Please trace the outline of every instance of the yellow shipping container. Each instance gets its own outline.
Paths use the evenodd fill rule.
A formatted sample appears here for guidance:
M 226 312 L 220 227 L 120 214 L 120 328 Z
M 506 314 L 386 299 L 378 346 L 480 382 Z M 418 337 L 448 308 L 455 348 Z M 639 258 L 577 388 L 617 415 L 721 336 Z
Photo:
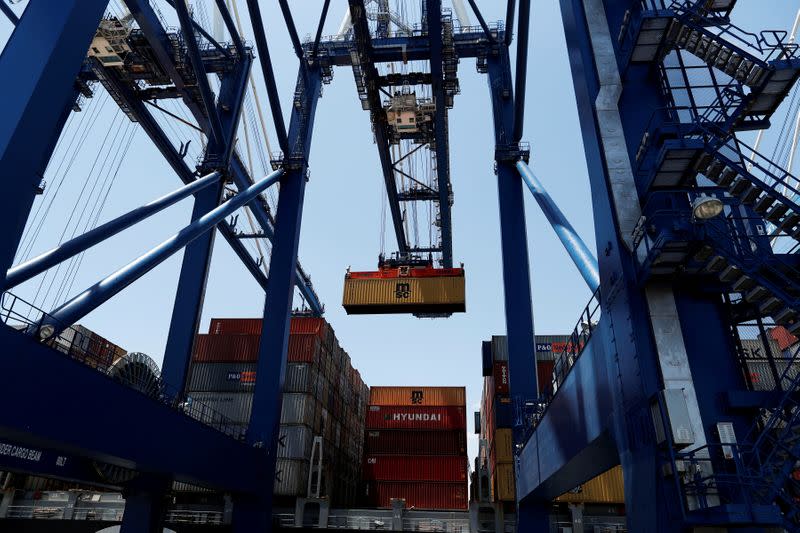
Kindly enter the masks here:
M 496 501 L 515 501 L 515 472 L 513 463 L 498 463 L 492 475 L 493 499 Z
M 432 313 L 465 312 L 465 276 L 455 276 L 378 278 L 357 278 L 345 277 L 343 299 L 343 306 L 348 314 L 416 313 Z
M 496 456 L 496 460 L 498 463 L 507 462 L 511 462 L 514 460 L 513 455 L 513 435 L 511 429 L 497 429 L 495 432 L 494 439 L 492 444 Z
M 384 406 L 411 406 L 415 405 L 426 406 L 466 406 L 466 396 L 465 387 L 406 387 L 378 386 L 370 388 L 370 404 Z
M 556 502 L 582 503 L 617 504 L 624 504 L 624 484 L 621 466 L 617 466 L 581 485 L 579 492 L 568 492 L 556 498 Z

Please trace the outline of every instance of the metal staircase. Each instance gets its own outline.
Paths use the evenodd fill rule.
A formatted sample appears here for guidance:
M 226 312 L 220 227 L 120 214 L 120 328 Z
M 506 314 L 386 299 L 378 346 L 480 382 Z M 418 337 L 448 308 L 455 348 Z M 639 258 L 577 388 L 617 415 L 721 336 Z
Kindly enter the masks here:
M 753 498 L 760 503 L 769 504 L 776 503 L 781 509 L 784 521 L 784 528 L 791 532 L 800 531 L 800 503 L 793 493 L 798 483 L 791 474 L 800 458 L 800 405 L 797 400 L 800 389 L 800 372 L 797 372 L 797 366 L 800 362 L 800 349 L 795 349 L 793 356 L 782 373 L 780 386 L 775 390 L 782 391 L 779 401 L 775 402 L 772 407 L 761 409 L 761 414 L 743 442 L 754 443 L 743 450 L 743 458 L 744 466 L 751 476 L 757 476 L 761 482 L 753 487 Z
M 777 324 L 782 325 L 793 334 L 800 334 L 800 272 L 796 255 L 772 254 L 768 236 L 753 231 L 751 221 L 733 216 L 715 219 L 698 224 L 686 213 L 667 210 L 651 214 L 645 224 L 650 229 L 640 233 L 635 240 L 642 281 L 653 276 L 673 276 L 683 274 L 705 277 L 722 292 L 739 293 L 741 298 L 735 309 L 742 316 L 771 316 Z
M 738 121 L 755 117 L 767 121 L 788 94 L 800 74 L 800 60 L 798 56 L 798 44 L 787 42 L 787 32 L 770 30 L 756 34 L 748 32 L 730 23 L 728 16 L 735 2 L 731 0 L 643 0 L 635 12 L 628 11 L 618 39 L 620 44 L 628 53 L 630 63 L 646 63 L 661 62 L 673 50 L 684 50 L 728 76 L 737 85 L 741 86 L 742 105 L 737 114 Z

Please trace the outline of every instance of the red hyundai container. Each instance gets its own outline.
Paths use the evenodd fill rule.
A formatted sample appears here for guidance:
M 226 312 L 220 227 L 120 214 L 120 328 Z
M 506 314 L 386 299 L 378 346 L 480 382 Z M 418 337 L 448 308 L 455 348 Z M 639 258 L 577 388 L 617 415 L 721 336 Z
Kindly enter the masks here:
M 447 406 L 433 406 L 429 407 L 411 406 L 380 406 L 370 405 L 367 410 L 366 429 L 420 429 L 445 430 L 466 429 L 466 412 L 465 407 Z
M 431 483 L 384 481 L 367 483 L 367 497 L 373 506 L 381 508 L 391 508 L 391 500 L 395 498 L 405 499 L 407 508 L 438 510 L 466 510 L 468 503 L 466 482 L 448 483 Z
M 365 448 L 367 456 L 378 455 L 463 455 L 467 454 L 466 441 L 466 434 L 465 430 L 451 431 L 445 431 L 377 430 L 366 431 Z
M 368 456 L 365 461 L 364 470 L 364 479 L 368 481 L 411 481 L 454 482 L 467 480 L 467 458 L 463 456 Z
M 228 334 L 210 335 L 198 334 L 195 341 L 193 360 L 197 362 L 256 362 L 258 357 L 258 349 L 261 335 L 232 335 Z
M 210 323 L 209 334 L 249 334 L 260 335 L 262 330 L 262 318 L 213 318 Z M 315 334 L 322 337 L 328 327 L 328 325 L 324 318 L 306 317 L 292 317 L 290 323 L 290 333 L 304 333 Z

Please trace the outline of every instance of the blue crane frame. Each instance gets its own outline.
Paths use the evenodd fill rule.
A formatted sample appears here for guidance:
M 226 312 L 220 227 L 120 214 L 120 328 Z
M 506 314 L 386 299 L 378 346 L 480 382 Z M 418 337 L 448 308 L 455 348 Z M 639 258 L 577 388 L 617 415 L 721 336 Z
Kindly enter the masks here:
M 173 478 L 209 486 L 235 494 L 234 528 L 241 531 L 270 527 L 271 491 L 263 489 L 274 476 L 278 419 L 293 291 L 296 282 L 314 311 L 322 309 L 296 259 L 315 108 L 323 81 L 323 70 L 343 60 L 331 51 L 335 44 L 314 42 L 314 50 L 326 50 L 328 63 L 309 61 L 293 30 L 293 42 L 301 61 L 289 130 L 285 132 L 257 0 L 248 1 L 281 149 L 281 189 L 276 220 L 256 201 L 254 215 L 273 244 L 264 320 L 265 331 L 260 348 L 258 382 L 255 389 L 254 412 L 245 443 L 237 442 L 189 420 L 172 410 L 149 405 L 149 399 L 108 382 L 104 377 L 53 354 L 34 339 L 2 327 L 3 377 L 28 373 L 47 361 L 48 386 L 39 389 L 58 397 L 65 412 L 78 405 L 79 396 L 69 401 L 69 383 L 86 382 L 88 392 L 102 390 L 110 405 L 133 407 L 136 402 L 148 404 L 146 424 L 154 434 L 171 435 L 170 446 L 131 448 L 138 440 L 121 425 L 113 428 L 65 427 L 56 413 L 28 412 L 37 419 L 36 430 L 24 431 L 25 423 L 10 416 L 1 421 L 2 434 L 19 443 L 59 454 L 59 462 L 97 460 L 140 472 L 124 489 L 129 508 L 122 525 L 123 531 L 150 531 L 159 528 L 164 493 Z M 15 179 L 8 182 L 2 217 L 8 230 L 2 234 L 0 272 L 8 272 L 42 173 L 77 95 L 73 81 L 82 71 L 85 55 L 107 2 L 100 0 L 89 2 L 66 1 L 55 7 L 41 0 L 33 0 L 19 21 L 0 59 L 0 71 L 27 72 L 26 83 L 5 85 L 0 150 L 4 169 L 15 168 Z M 511 68 L 506 47 L 512 42 L 499 27 L 491 30 L 484 24 L 482 30 L 461 32 L 455 39 L 460 57 L 501 57 L 491 69 L 492 97 L 505 101 L 503 116 L 495 116 L 504 248 L 504 268 L 511 347 L 511 367 L 517 376 L 534 376 L 528 383 L 518 378 L 513 388 L 518 406 L 535 400 L 537 393 L 533 367 L 532 322 L 521 180 L 512 165 L 524 152 L 510 136 L 514 126 Z M 254 183 L 232 149 L 250 65 L 249 53 L 235 36 L 236 67 L 223 74 L 219 105 L 215 106 L 206 79 L 204 57 L 193 38 L 186 45 L 192 69 L 198 73 L 200 99 L 192 98 L 170 54 L 166 32 L 147 1 L 125 0 L 128 7 L 184 102 L 211 141 L 200 172 L 222 171 L 243 191 Z M 186 246 L 164 360 L 163 378 L 180 391 L 185 383 L 193 339 L 197 330 L 214 233 L 206 232 Z M 196 177 L 137 96 L 116 76 L 105 73 L 102 80 L 143 128 L 184 183 L 193 184 Z M 441 51 L 441 34 L 432 40 L 424 35 L 386 39 L 404 44 L 404 58 L 383 46 L 373 52 L 372 62 L 432 58 L 432 49 Z M 194 191 L 195 203 L 189 230 L 222 201 L 222 181 Z M 224 222 L 217 227 L 266 290 L 267 281 L 237 240 L 241 237 Z M 79 481 L 84 469 L 64 470 L 49 464 L 26 464 L 26 471 Z M 181 1 L 175 6 L 183 29 L 198 29 Z M 202 460 L 204 455 L 213 453 L 238 459 L 217 464 Z M 218 3 L 231 35 L 237 36 L 223 2 Z M 233 52 L 206 36 L 216 49 L 230 59 Z M 281 5 L 290 32 L 294 27 L 286 2 Z M 41 136 L 42 124 L 52 124 L 49 136 Z M 88 304 L 71 316 L 80 317 L 92 307 Z M 431 14 L 441 10 L 440 2 L 431 2 Z M 13 358 L 10 353 L 27 353 L 30 358 Z M 132 434 L 146 431 L 132 424 Z M 440 84 L 434 86 L 438 98 L 442 95 Z M 17 390 L 13 387 L 3 387 L 4 394 Z M 128 226 L 121 224 L 108 237 Z M 125 215 L 132 223 L 141 217 Z M 51 30 L 42 38 L 41 27 Z M 516 83 L 524 91 L 524 79 Z

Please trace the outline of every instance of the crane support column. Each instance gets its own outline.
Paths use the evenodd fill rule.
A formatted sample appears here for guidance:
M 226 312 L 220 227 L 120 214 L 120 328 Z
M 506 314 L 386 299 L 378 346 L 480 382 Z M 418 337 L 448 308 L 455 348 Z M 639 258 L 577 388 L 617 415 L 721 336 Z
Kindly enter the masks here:
M 534 404 L 539 396 L 534 345 L 534 329 L 531 296 L 531 291 L 522 179 L 514 166 L 520 155 L 519 145 L 513 141 L 514 107 L 509 57 L 506 46 L 498 45 L 488 56 L 488 75 L 494 118 L 496 168 L 498 184 L 505 309 L 509 356 L 509 374 L 510 390 L 515 409 L 514 434 L 514 445 L 522 444 L 527 436 L 526 404 Z M 546 531 L 549 527 L 548 505 L 542 501 L 543 505 L 531 504 L 517 509 L 519 531 Z M 521 479 L 517 472 L 516 480 Z
M 269 288 L 266 295 L 252 412 L 248 432 L 248 441 L 255 446 L 263 447 L 268 451 L 263 464 L 257 466 L 264 479 L 263 493 L 255 497 L 239 497 L 234 501 L 234 532 L 271 531 L 272 492 L 275 475 L 283 385 L 285 372 L 291 310 L 293 299 L 303 203 L 308 170 L 308 160 L 317 102 L 321 94 L 322 81 L 320 69 L 316 67 L 306 69 L 301 65 L 289 129 L 288 139 L 290 151 L 285 153 L 284 166 L 286 172 L 280 182 L 280 191 L 275 226 L 275 234 L 269 272 Z
M 155 478 L 151 476 L 145 475 L 129 484 L 122 492 L 125 499 L 125 508 L 119 533 L 162 533 L 167 505 L 167 492 L 170 487 L 169 481 L 161 478 Z
M 162 376 L 165 382 L 178 391 L 183 391 L 186 382 L 195 336 L 198 331 L 216 232 L 211 231 L 189 244 L 184 253 L 162 368 Z M 211 168 L 229 169 L 249 75 L 251 63 L 249 56 L 242 56 L 237 69 L 222 80 L 219 100 L 217 107 L 221 122 L 223 136 L 221 142 L 210 141 L 204 164 Z M 216 185 L 197 194 L 192 215 L 193 222 L 219 205 L 224 189 L 224 180 L 220 180 Z
M 44 0 L 34 0 L 30 2 L 0 56 L 0 71 L 7 77 L 0 90 L 0 168 L 4 202 L 0 206 L 0 226 L 2 230 L 0 240 L 0 286 L 4 284 L 6 272 L 11 267 L 27 218 L 54 147 L 73 105 L 75 96 L 74 83 L 108 1 L 100 0 L 48 2 Z

